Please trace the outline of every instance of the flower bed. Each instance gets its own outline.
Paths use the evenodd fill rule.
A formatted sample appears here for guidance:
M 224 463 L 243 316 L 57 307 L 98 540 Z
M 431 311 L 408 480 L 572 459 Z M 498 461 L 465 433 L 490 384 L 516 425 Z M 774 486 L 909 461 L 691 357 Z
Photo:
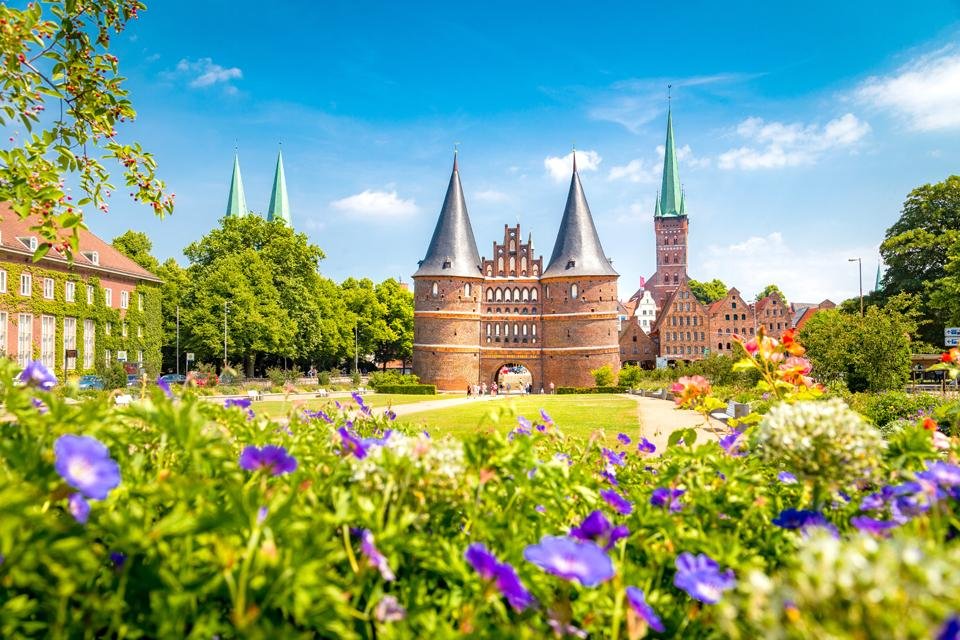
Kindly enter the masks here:
M 161 386 L 124 410 L 99 401 L 68 405 L 49 392 L 41 370 L 14 385 L 12 363 L 0 363 L 0 397 L 11 419 L 0 426 L 0 626 L 3 637 L 280 637 L 395 638 L 455 636 L 538 638 L 549 637 L 928 638 L 957 629 L 960 594 L 957 444 L 925 424 L 910 425 L 885 440 L 840 401 L 819 401 L 801 363 L 780 358 L 785 345 L 766 345 L 752 356 L 781 402 L 763 420 L 746 420 L 720 439 L 682 430 L 665 452 L 622 433 L 615 448 L 568 439 L 547 414 L 522 419 L 510 434 L 478 433 L 461 441 L 392 430 L 391 416 L 367 407 L 360 396 L 336 415 L 311 411 L 283 426 L 253 413 L 248 401 L 234 400 L 225 408 L 191 396 L 168 398 Z M 708 386 L 689 378 L 675 393 L 685 406 L 708 411 L 712 403 Z

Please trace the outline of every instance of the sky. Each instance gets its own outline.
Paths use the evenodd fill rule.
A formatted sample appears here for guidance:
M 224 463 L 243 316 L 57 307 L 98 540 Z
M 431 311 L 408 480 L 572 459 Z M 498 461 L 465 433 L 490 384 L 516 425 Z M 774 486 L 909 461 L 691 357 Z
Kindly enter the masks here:
M 605 250 L 620 274 L 620 296 L 626 299 L 655 269 L 652 215 L 661 172 L 669 84 L 690 232 L 690 276 L 701 280 L 719 278 L 749 298 L 773 281 L 794 301 L 840 300 L 857 294 L 858 274 L 851 257 L 862 257 L 865 291 L 873 288 L 880 243 L 911 188 L 960 172 L 960 3 L 956 1 L 768 3 L 663 2 L 439 3 L 193 1 L 151 0 L 147 9 L 113 45 L 139 117 L 120 134 L 153 152 L 177 204 L 175 214 L 161 221 L 122 195 L 114 196 L 109 214 L 89 211 L 88 226 L 107 240 L 131 228 L 149 233 L 157 256 L 186 262 L 181 249 L 216 226 L 225 210 L 234 151 L 238 148 L 247 203 L 257 213 L 267 209 L 278 148 L 282 147 L 294 225 L 327 253 L 320 270 L 329 277 L 410 278 L 426 250 L 444 196 L 455 144 L 459 146 L 461 177 L 480 253 L 489 255 L 505 224 L 521 223 L 523 233 L 532 232 L 536 249 L 549 260 L 569 186 L 571 149 L 576 147 L 581 178 Z

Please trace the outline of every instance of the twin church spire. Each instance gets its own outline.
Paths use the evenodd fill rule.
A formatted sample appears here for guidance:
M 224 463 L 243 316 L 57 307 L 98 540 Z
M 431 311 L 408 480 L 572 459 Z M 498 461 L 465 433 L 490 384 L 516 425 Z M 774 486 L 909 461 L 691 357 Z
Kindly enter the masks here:
M 664 161 L 661 190 L 658 195 L 655 208 L 655 217 L 674 217 L 686 215 L 684 193 L 679 179 L 678 160 L 675 146 L 672 119 L 672 109 L 668 108 L 667 129 L 664 153 Z
M 269 206 L 267 212 L 267 219 L 271 221 L 279 219 L 292 226 L 292 220 L 282 158 L 282 152 L 278 152 L 277 161 Z M 236 217 L 248 215 L 252 213 L 247 206 L 241 175 L 238 154 L 235 154 L 232 177 L 226 210 L 226 217 Z

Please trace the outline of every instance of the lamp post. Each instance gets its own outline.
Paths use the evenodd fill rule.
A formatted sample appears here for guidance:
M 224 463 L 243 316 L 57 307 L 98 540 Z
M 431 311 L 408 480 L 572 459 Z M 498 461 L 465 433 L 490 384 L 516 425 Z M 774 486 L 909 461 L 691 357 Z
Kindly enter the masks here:
M 179 356 L 180 330 L 179 305 L 177 305 L 176 310 L 176 374 L 179 375 Z
M 862 258 L 858 257 L 854 258 L 849 258 L 848 262 L 858 262 L 859 284 L 860 312 L 862 317 L 864 314 L 863 289 L 862 272 Z
M 228 365 L 227 342 L 227 317 L 228 307 L 229 301 L 224 300 L 224 361 L 223 366 L 225 370 Z
M 358 373 L 358 361 L 359 357 L 358 348 L 358 319 L 355 323 L 354 331 L 355 335 L 355 367 L 354 371 Z

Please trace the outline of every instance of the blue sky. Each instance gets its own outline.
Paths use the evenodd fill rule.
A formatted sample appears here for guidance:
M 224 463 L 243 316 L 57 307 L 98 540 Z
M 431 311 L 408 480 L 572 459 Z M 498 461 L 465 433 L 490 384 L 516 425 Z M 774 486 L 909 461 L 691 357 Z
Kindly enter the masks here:
M 448 179 L 454 143 L 460 143 L 462 179 L 481 254 L 518 218 L 548 259 L 569 186 L 569 150 L 576 145 L 583 184 L 607 253 L 621 274 L 620 297 L 627 297 L 654 268 L 652 213 L 659 180 L 666 111 L 666 85 L 672 82 L 675 129 L 691 227 L 690 274 L 699 279 L 719 277 L 750 297 L 769 281 L 778 282 L 791 300 L 841 299 L 857 292 L 856 268 L 846 258 L 862 255 L 868 290 L 873 281 L 879 243 L 911 187 L 960 172 L 960 6 L 957 2 L 741 3 L 460 3 L 248 2 L 156 0 L 115 44 L 140 118 L 122 134 L 153 151 L 178 202 L 175 215 L 162 221 L 118 195 L 107 216 L 90 211 L 88 226 L 108 239 L 131 227 L 151 234 L 158 257 L 181 257 L 184 245 L 215 227 L 225 208 L 234 146 L 238 144 L 247 202 L 257 212 L 267 208 L 278 143 L 282 142 L 294 224 L 327 252 L 321 271 L 339 281 L 349 275 L 408 279 L 426 250 Z

